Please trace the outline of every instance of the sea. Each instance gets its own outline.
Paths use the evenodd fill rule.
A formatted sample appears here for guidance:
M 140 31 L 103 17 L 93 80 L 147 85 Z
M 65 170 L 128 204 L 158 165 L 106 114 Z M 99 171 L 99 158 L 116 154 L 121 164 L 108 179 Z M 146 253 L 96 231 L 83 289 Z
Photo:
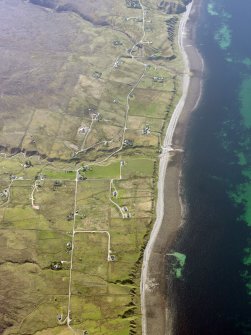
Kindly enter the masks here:
M 251 334 L 251 0 L 202 0 L 197 22 L 196 44 L 205 62 L 203 93 L 199 104 L 190 119 L 186 136 L 184 160 L 182 169 L 184 196 L 188 208 L 184 225 L 174 246 L 174 251 L 187 256 L 180 278 L 172 277 L 168 292 L 173 316 L 173 335 L 211 335 Z

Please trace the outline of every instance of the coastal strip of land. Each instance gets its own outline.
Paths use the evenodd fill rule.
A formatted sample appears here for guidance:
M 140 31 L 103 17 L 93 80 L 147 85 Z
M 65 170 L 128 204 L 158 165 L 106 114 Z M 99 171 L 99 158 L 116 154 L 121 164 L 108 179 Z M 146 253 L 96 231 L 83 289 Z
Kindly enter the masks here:
M 149 293 L 146 298 L 147 332 L 159 335 L 166 329 L 167 316 L 171 316 L 170 309 L 166 309 L 165 254 L 169 239 L 173 242 L 180 220 L 180 199 L 178 191 L 183 132 L 187 123 L 184 112 L 180 115 L 185 99 L 181 101 L 173 114 L 181 92 L 184 69 L 182 57 L 177 41 L 178 29 L 180 49 L 191 44 L 181 33 L 186 33 L 188 11 L 180 24 L 180 13 L 185 11 L 188 0 L 163 1 L 162 5 L 153 0 L 98 0 L 94 2 L 67 0 L 72 6 L 61 7 L 61 11 L 51 8 L 52 1 L 25 1 L 3 1 L 0 12 L 3 29 L 1 37 L 4 44 L 3 63 L 2 101 L 0 115 L 2 126 L 0 134 L 0 176 L 1 282 L 0 289 L 3 302 L 0 315 L 0 333 L 7 335 L 51 335 L 92 334 L 101 335 L 142 334 L 140 283 L 143 253 L 155 219 L 159 155 L 169 121 L 173 113 L 163 147 L 159 189 L 165 197 L 159 197 L 161 219 L 154 229 L 150 245 L 147 286 Z M 193 77 L 189 79 L 190 70 L 187 65 L 184 92 L 192 87 Z M 167 223 L 162 225 L 163 215 Z M 105 21 L 110 25 L 98 24 Z M 198 92 L 194 89 L 195 99 Z
M 204 63 L 195 45 L 195 22 L 199 7 L 199 0 L 194 0 L 188 6 L 180 22 L 178 37 L 178 42 L 184 61 L 184 65 L 185 69 L 183 79 L 182 95 L 174 111 L 167 129 L 163 145 L 163 151 L 160 158 L 159 168 L 158 195 L 156 211 L 156 220 L 147 246 L 145 250 L 142 268 L 141 285 L 142 325 L 143 335 L 154 334 L 172 334 L 172 311 L 169 306 L 167 294 L 166 273 L 165 268 L 167 259 L 166 254 L 176 237 L 180 227 L 184 220 L 184 207 L 182 203 L 180 185 L 181 169 L 183 153 L 183 147 L 188 120 L 191 113 L 197 106 L 202 92 L 202 74 L 204 70 Z

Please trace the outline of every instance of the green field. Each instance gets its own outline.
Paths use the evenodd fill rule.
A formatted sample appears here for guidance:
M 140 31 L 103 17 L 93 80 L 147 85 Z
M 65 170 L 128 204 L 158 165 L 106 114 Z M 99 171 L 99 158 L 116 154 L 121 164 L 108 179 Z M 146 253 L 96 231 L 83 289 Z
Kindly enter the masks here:
M 4 16 L 0 17 L 6 42 L 2 57 L 3 94 L 0 109 L 0 274 L 1 278 L 0 287 L 2 305 L 0 316 L 0 333 L 4 335 L 58 335 L 83 334 L 85 330 L 91 335 L 141 335 L 140 279 L 142 256 L 155 216 L 157 170 L 161 139 L 179 95 L 183 67 L 176 40 L 179 16 L 175 14 L 167 14 L 158 8 L 154 0 L 144 0 L 142 9 L 129 8 L 130 1 L 101 0 L 85 2 L 77 0 L 68 1 L 72 6 L 67 6 L 65 0 L 26 2 L 14 0 L 12 5 L 4 2 Z M 169 39 L 166 20 L 177 16 L 173 42 Z M 64 6 L 65 11 L 59 12 L 57 6 Z M 141 20 L 144 11 L 145 23 Z M 49 4 L 53 8 L 43 8 Z

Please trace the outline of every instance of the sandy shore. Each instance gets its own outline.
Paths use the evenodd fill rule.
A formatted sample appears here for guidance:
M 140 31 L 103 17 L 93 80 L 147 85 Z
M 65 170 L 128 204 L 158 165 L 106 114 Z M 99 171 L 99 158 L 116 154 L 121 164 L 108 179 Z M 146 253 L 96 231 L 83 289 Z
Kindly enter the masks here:
M 180 22 L 178 38 L 179 47 L 184 59 L 185 69 L 183 81 L 182 95 L 174 111 L 167 129 L 163 145 L 163 152 L 160 158 L 158 188 L 158 195 L 156 211 L 156 221 L 152 230 L 148 244 L 145 250 L 142 269 L 141 284 L 142 326 L 142 331 L 143 335 L 157 334 L 160 335 L 172 334 L 172 317 L 171 312 L 168 307 L 168 297 L 166 297 L 166 275 L 165 270 L 166 256 L 166 252 L 168 248 L 175 239 L 180 226 L 183 220 L 182 206 L 179 188 L 181 168 L 183 153 L 183 145 L 185 136 L 186 128 L 190 114 L 196 107 L 200 98 L 202 89 L 202 75 L 204 67 L 203 61 L 194 44 L 195 29 L 194 20 L 196 17 L 200 0 L 193 0 L 193 2 L 187 6 L 187 10 L 184 14 Z

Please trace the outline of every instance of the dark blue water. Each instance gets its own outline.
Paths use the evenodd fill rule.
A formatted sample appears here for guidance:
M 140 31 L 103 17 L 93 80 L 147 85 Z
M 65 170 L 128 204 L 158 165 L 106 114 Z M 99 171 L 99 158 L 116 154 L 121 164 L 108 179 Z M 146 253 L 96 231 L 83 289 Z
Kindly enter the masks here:
M 172 279 L 169 293 L 172 298 L 172 308 L 175 315 L 174 321 L 175 335 L 238 334 L 251 334 L 251 134 L 251 0 L 202 0 L 202 7 L 198 21 L 197 36 L 197 43 L 206 65 L 204 92 L 201 102 L 191 119 L 186 140 L 186 151 L 183 168 L 184 178 L 183 182 L 189 209 L 187 221 L 174 247 L 175 250 L 186 254 L 187 258 L 182 279 Z

